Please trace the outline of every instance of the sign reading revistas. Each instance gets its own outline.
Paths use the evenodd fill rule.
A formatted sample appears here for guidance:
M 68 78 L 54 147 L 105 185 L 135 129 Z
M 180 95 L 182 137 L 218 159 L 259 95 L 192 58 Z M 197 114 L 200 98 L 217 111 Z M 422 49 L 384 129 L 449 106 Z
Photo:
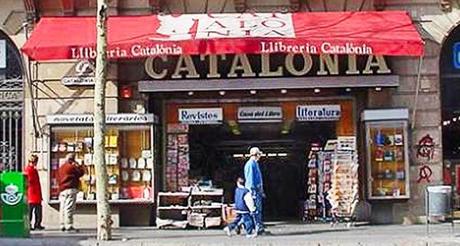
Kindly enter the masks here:
M 62 114 L 60 115 L 50 115 L 46 116 L 47 123 L 51 125 L 67 125 L 88 124 L 93 124 L 94 120 L 94 116 L 91 114 Z M 106 124 L 138 124 L 155 123 L 155 116 L 152 114 L 132 114 L 126 113 L 128 114 L 110 114 L 106 115 Z
M 296 109 L 296 117 L 298 121 L 336 121 L 340 119 L 341 115 L 341 109 L 340 105 L 298 105 Z
M 218 124 L 222 123 L 223 117 L 223 112 L 222 108 L 180 108 L 182 109 L 178 109 L 178 118 L 179 122 L 186 124 Z
M 282 108 L 280 107 L 239 107 L 238 110 L 238 121 L 241 122 L 281 122 L 282 120 Z

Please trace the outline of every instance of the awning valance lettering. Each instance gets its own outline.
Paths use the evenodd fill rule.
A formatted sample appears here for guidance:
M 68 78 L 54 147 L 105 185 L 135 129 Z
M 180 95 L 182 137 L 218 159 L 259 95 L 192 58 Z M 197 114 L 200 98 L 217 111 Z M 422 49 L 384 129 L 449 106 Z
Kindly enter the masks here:
M 402 11 L 370 12 L 342 12 L 274 13 L 189 14 L 177 15 L 127 16 L 114 16 L 108 18 L 108 47 L 107 54 L 110 59 L 139 58 L 162 55 L 234 54 L 287 53 L 380 55 L 401 56 L 422 56 L 424 48 L 424 44 L 407 13 Z M 89 59 L 96 57 L 96 17 L 43 17 L 36 26 L 31 36 L 21 50 L 33 60 Z

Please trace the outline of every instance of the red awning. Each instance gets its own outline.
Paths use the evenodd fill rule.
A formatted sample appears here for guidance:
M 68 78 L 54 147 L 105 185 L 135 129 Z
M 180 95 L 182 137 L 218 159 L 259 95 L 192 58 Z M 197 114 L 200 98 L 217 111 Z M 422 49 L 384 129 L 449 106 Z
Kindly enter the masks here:
M 286 13 L 202 14 L 136 16 L 114 16 L 108 18 L 108 55 L 109 59 L 126 58 L 136 58 L 160 55 L 199 54 L 280 53 L 340 54 L 412 56 L 421 56 L 424 51 L 424 44 L 406 12 L 398 11 L 381 11 L 379 12 L 330 12 Z M 79 59 L 95 58 L 96 34 L 96 17 L 43 17 L 36 26 L 31 36 L 22 49 L 24 53 L 34 60 Z

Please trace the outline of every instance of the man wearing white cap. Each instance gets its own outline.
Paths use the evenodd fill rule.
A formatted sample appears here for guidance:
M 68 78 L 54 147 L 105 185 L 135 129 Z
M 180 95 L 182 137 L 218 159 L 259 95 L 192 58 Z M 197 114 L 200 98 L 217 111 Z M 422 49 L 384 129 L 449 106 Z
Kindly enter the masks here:
M 246 163 L 244 167 L 245 187 L 250 190 L 256 205 L 256 212 L 254 218 L 256 226 L 256 230 L 257 234 L 264 232 L 264 228 L 262 216 L 262 200 L 264 195 L 262 175 L 259 166 L 258 161 L 263 154 L 258 147 L 253 147 L 249 150 L 250 158 Z

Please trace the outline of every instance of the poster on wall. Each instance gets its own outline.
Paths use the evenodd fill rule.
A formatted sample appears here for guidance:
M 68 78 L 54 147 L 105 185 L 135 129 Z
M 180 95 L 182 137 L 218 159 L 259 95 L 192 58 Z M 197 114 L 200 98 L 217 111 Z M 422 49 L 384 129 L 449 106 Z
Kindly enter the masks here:
M 7 62 L 6 63 L 7 58 L 6 51 L 6 40 L 0 40 L 0 69 L 2 69 L 6 68 Z
M 340 105 L 337 105 L 298 105 L 296 109 L 296 119 L 299 121 L 336 121 L 340 120 L 341 114 L 341 109 Z
M 181 123 L 194 125 L 199 124 L 218 124 L 222 123 L 223 117 L 223 112 L 222 108 L 179 108 L 178 111 L 178 119 Z
M 455 175 L 456 179 L 456 190 L 458 195 L 460 195 L 460 165 L 456 165 L 455 168 L 456 166 L 456 171 Z

